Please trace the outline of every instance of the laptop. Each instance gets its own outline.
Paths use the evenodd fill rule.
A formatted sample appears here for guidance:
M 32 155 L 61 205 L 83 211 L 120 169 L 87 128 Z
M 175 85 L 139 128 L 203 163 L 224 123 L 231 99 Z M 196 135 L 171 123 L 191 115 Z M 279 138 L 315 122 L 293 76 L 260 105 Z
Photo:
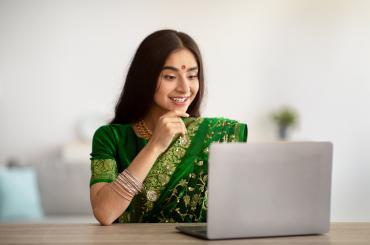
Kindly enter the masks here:
M 330 222 L 330 205 L 333 145 L 329 142 L 278 142 L 274 143 L 215 143 L 210 146 L 209 156 L 207 224 L 194 224 L 177 226 L 176 229 L 184 233 L 206 239 L 220 239 L 258 237 L 322 234 L 329 232 Z

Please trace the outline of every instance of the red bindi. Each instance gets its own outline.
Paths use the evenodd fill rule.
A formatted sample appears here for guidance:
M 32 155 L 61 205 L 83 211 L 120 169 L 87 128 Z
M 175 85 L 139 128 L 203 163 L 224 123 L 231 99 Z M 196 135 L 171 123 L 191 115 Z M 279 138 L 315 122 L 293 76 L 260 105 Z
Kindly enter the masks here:
M 187 66 L 183 65 L 182 64 L 181 69 L 185 69 L 186 67 Z

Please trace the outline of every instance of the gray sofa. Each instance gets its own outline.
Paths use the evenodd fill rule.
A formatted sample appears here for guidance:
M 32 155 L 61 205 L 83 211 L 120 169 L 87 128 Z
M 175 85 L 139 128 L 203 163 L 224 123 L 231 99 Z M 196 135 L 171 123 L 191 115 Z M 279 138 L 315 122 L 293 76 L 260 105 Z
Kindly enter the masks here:
M 55 159 L 51 160 L 40 161 L 32 164 L 36 172 L 39 191 L 44 216 L 42 219 L 31 222 L 44 223 L 97 223 L 92 213 L 89 196 L 90 163 L 86 162 L 74 163 Z

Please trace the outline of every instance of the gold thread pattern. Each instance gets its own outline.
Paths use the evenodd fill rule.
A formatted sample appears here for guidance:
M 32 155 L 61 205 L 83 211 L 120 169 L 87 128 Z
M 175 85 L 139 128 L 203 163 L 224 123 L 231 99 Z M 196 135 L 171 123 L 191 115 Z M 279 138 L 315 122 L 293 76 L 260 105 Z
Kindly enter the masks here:
M 207 170 L 208 162 L 208 145 L 213 142 L 235 142 L 240 141 L 239 137 L 240 131 L 240 125 L 237 121 L 229 120 L 217 120 L 215 123 L 212 118 L 210 121 L 209 128 L 207 131 L 205 146 L 206 146 L 203 151 L 203 157 L 194 160 L 193 167 L 194 165 L 194 172 L 192 172 L 182 179 L 179 182 L 174 188 L 171 195 L 166 199 L 166 203 L 171 203 L 172 200 L 176 200 L 177 206 L 173 210 L 173 215 L 165 215 L 162 210 L 158 218 L 159 222 L 173 222 L 174 219 L 169 217 L 179 217 L 174 220 L 177 222 L 197 222 L 201 221 L 204 222 L 206 213 L 208 198 L 207 184 L 208 178 Z
M 91 174 L 92 172 L 90 183 L 96 182 L 100 180 L 106 180 L 114 181 L 118 175 L 117 164 L 115 160 L 113 159 L 94 159 L 92 160 L 91 161 Z
M 178 138 L 169 149 L 162 155 L 161 155 L 153 166 L 148 175 L 144 181 L 146 199 L 145 206 L 145 213 L 152 209 L 154 203 L 158 197 L 162 188 L 167 184 L 170 178 L 174 172 L 177 164 L 181 162 L 181 158 L 185 155 L 187 149 L 191 143 L 191 139 L 195 134 L 199 126 L 203 120 L 202 118 L 196 118 L 190 124 L 187 128 L 187 133 L 190 139 L 184 144 Z

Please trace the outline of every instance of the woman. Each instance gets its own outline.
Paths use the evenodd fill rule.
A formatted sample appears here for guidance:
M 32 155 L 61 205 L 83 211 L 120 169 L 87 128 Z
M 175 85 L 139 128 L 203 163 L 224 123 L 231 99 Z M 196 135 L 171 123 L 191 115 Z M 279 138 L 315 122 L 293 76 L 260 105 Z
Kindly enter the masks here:
M 222 118 L 201 118 L 199 110 L 204 92 L 204 82 L 202 58 L 198 47 L 192 38 L 184 33 L 171 30 L 162 30 L 153 33 L 143 40 L 136 52 L 128 72 L 123 90 L 115 109 L 115 116 L 110 124 L 101 127 L 94 133 L 91 161 L 90 197 L 94 215 L 102 225 L 109 225 L 115 222 L 205 222 L 207 202 L 207 172 L 208 148 L 211 142 L 245 142 L 247 137 L 247 126 L 236 121 Z

